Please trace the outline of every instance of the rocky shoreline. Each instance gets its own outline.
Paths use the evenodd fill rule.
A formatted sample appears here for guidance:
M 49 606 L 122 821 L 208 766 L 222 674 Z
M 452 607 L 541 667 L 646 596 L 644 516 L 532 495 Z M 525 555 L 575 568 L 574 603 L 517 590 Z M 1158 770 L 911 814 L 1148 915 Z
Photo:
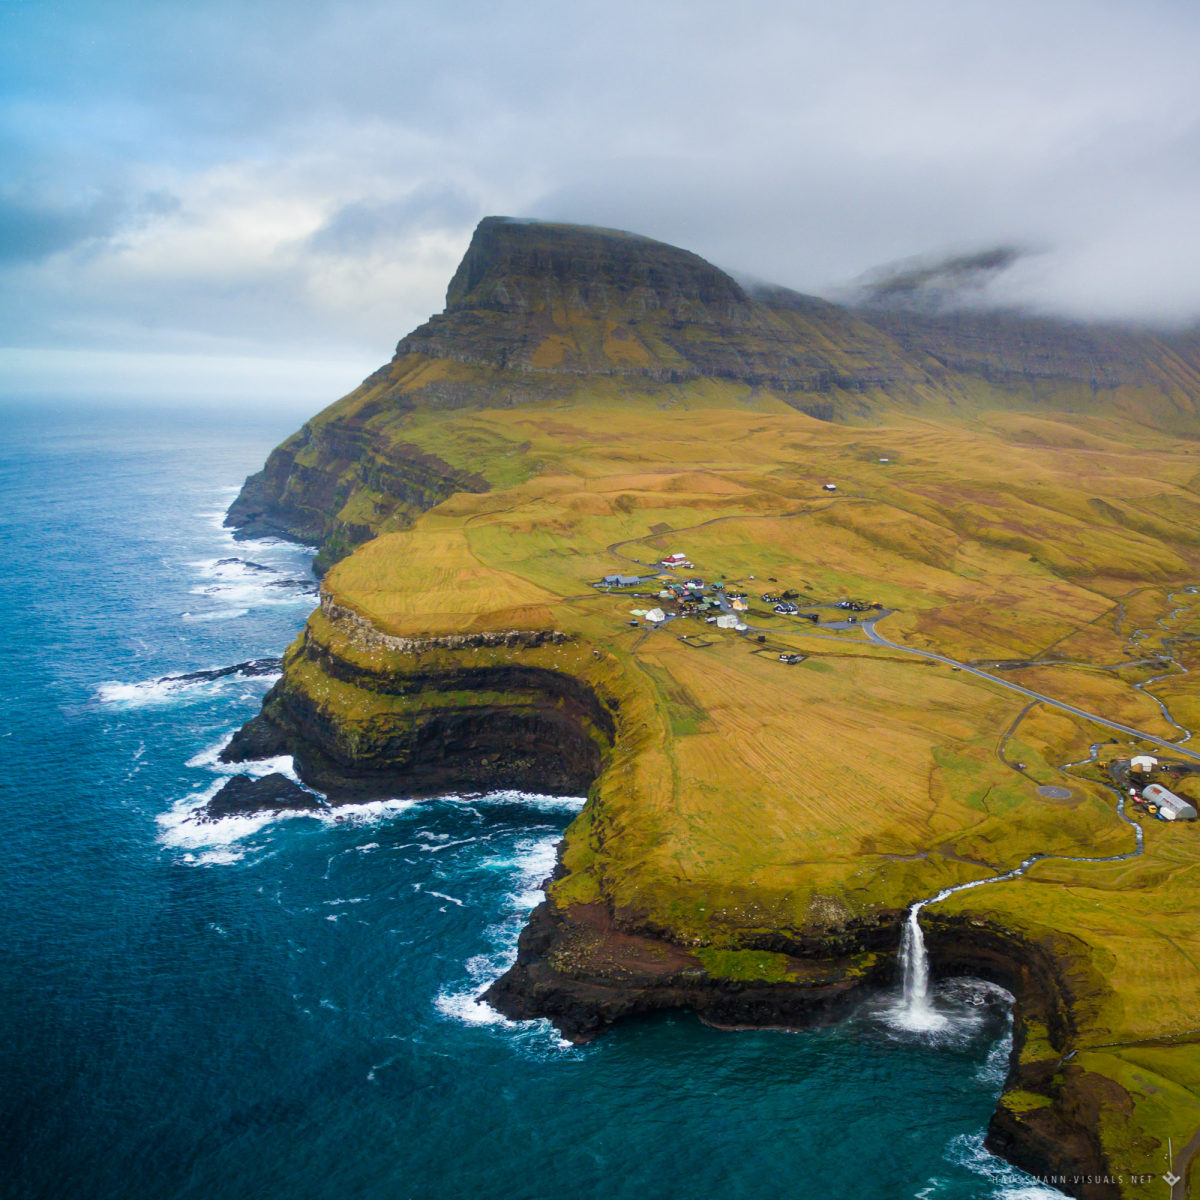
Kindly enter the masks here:
M 267 695 L 261 712 L 237 732 L 220 757 L 230 763 L 292 755 L 300 779 L 335 804 L 392 796 L 478 792 L 508 788 L 562 794 L 586 793 L 602 773 L 608 750 L 620 739 L 618 699 L 585 674 L 596 661 L 590 650 L 550 631 L 523 631 L 424 639 L 389 638 L 328 598 L 284 658 L 283 675 Z M 589 1042 L 619 1021 L 666 1009 L 688 1009 L 713 1026 L 805 1029 L 838 1022 L 873 995 L 894 986 L 903 912 L 877 911 L 834 932 L 799 929 L 736 934 L 726 950 L 678 942 L 631 910 L 612 911 L 605 903 L 558 903 L 551 891 L 521 933 L 516 961 L 483 998 L 510 1020 L 548 1018 L 570 1041 Z M 1070 1065 L 1079 1009 L 1088 1007 L 1106 986 L 1090 965 L 1086 946 L 1059 932 L 1035 941 L 978 918 L 929 913 L 924 920 L 934 976 L 975 976 L 1000 985 L 1015 996 L 1013 1053 L 1003 1096 L 989 1124 L 986 1147 L 1033 1174 L 1081 1181 L 1060 1185 L 1082 1200 L 1108 1200 L 1121 1194 L 1095 1132 L 1101 1111 L 1120 1111 L 1129 1100 L 1117 1083 Z M 209 804 L 208 819 L 251 811 L 311 810 L 320 800 L 282 775 L 256 780 L 237 775 Z M 572 655 L 551 669 L 548 655 Z M 1022 1106 L 1005 1103 L 1015 1093 L 1026 1099 Z M 561 863 L 548 885 L 568 874 Z
M 570 1041 L 585 1044 L 621 1021 L 668 1009 L 689 1009 L 705 1022 L 721 1028 L 780 1028 L 801 1030 L 837 1023 L 874 995 L 895 987 L 902 912 L 855 931 L 849 942 L 858 951 L 830 959 L 821 955 L 822 942 L 781 938 L 772 944 L 788 946 L 790 980 L 729 979 L 711 974 L 694 951 L 618 921 L 600 904 L 560 910 L 547 900 L 535 909 L 520 937 L 516 962 L 482 997 L 510 1020 L 547 1019 Z M 1035 945 L 974 919 L 944 918 L 932 920 L 928 947 L 936 977 L 972 976 L 1000 985 L 1014 996 L 1014 1039 L 1004 1094 L 990 1121 L 985 1148 L 1037 1177 L 1061 1179 L 1057 1185 L 1081 1200 L 1111 1200 L 1122 1195 L 1096 1134 L 1101 1111 L 1128 1107 L 1128 1098 L 1116 1083 L 1069 1064 L 1070 1047 L 1076 1031 L 1072 1005 L 1098 982 L 1074 947 Z M 1040 1098 L 1033 1108 L 1009 1107 L 1005 1097 L 1017 1093 Z M 1064 950 L 1071 965 L 1063 972 Z

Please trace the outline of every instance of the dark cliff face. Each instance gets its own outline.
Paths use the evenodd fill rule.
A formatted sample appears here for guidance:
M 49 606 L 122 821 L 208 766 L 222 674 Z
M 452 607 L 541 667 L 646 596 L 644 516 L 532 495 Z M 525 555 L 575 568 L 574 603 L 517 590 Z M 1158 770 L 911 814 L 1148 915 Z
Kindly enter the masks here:
M 228 512 L 225 523 L 249 537 L 278 536 L 319 547 L 314 569 L 319 573 L 354 547 L 371 538 L 386 521 L 400 526 L 457 492 L 486 492 L 488 483 L 475 472 L 461 470 L 417 446 L 388 436 L 385 430 L 370 424 L 383 406 L 367 405 L 342 420 L 308 424 L 272 452 L 263 470 L 249 477 Z
M 629 311 L 642 314 L 661 313 L 673 321 L 719 317 L 733 322 L 753 317 L 754 302 L 734 280 L 696 255 L 655 240 L 620 231 L 490 217 L 480 223 L 464 258 L 447 289 L 446 313 L 483 309 L 505 312 L 529 312 L 546 305 L 565 305 L 590 312 Z
M 480 224 L 448 290 L 446 310 L 399 342 L 396 361 L 415 354 L 518 372 L 525 376 L 516 387 L 542 394 L 548 377 L 591 375 L 625 377 L 672 383 L 709 378 L 775 388 L 785 393 L 827 393 L 834 384 L 859 389 L 886 381 L 920 381 L 925 372 L 896 352 L 889 339 L 855 315 L 823 301 L 775 288 L 753 293 L 695 254 L 637 235 L 605 229 L 488 218 Z
M 536 631 L 459 638 L 461 645 L 427 655 L 401 655 L 402 667 L 365 667 L 342 655 L 318 635 L 311 623 L 285 660 L 284 676 L 265 698 L 262 712 L 240 729 L 220 756 L 227 762 L 246 762 L 285 753 L 293 755 L 300 778 L 336 803 L 352 800 L 514 789 L 566 795 L 584 795 L 601 770 L 603 753 L 615 737 L 614 718 L 592 689 L 573 674 L 519 661 L 521 652 L 562 644 L 563 635 Z M 309 667 L 322 679 L 348 685 L 351 709 L 324 702 L 303 685 Z

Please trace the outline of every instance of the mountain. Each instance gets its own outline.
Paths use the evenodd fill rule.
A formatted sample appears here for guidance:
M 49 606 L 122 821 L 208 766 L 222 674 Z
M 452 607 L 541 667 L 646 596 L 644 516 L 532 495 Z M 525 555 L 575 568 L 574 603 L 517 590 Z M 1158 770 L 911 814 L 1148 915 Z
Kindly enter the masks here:
M 320 545 L 322 568 L 380 532 L 399 528 L 456 492 L 485 490 L 494 484 L 475 456 L 433 452 L 404 434 L 415 415 L 571 400 L 602 383 L 607 395 L 654 397 L 661 403 L 689 404 L 696 384 L 715 385 L 730 397 L 766 393 L 804 413 L 829 421 L 871 420 L 894 411 L 945 413 L 963 409 L 1029 407 L 1044 411 L 1130 415 L 1143 424 L 1190 434 L 1200 433 L 1200 340 L 1001 313 L 926 314 L 893 307 L 851 310 L 780 287 L 742 284 L 692 253 L 621 231 L 495 218 L 482 220 L 448 289 L 446 309 L 402 339 L 391 362 L 281 445 L 230 508 L 227 523 L 250 534 L 275 533 Z
M 622 232 L 486 219 L 449 286 L 446 310 L 400 341 L 394 360 L 280 446 L 231 507 L 231 525 L 320 543 L 321 598 L 260 712 L 222 752 L 228 762 L 291 754 L 301 779 L 339 801 L 499 789 L 588 793 L 511 969 L 488 995 L 510 1017 L 550 1017 L 568 1036 L 586 1040 L 625 1016 L 684 1005 L 718 1025 L 806 1024 L 835 1018 L 894 983 L 915 902 L 934 974 L 970 973 L 1005 985 L 1016 998 L 1013 1060 L 988 1144 L 1036 1172 L 1083 1176 L 1077 1196 L 1151 1195 L 1142 1184 L 1105 1184 L 1104 1176 L 1160 1175 L 1169 1146 L 1188 1147 L 1200 1122 L 1200 1056 L 1192 1040 L 1200 991 L 1200 847 L 1193 826 L 1130 809 L 1121 763 L 1146 749 L 1179 771 L 1170 784 L 1200 802 L 1186 729 L 1200 727 L 1200 435 L 1197 339 L 1000 314 L 841 306 L 769 286 L 742 284 L 688 252 Z M 785 593 L 802 612 L 775 611 Z M 675 552 L 693 566 L 663 569 Z

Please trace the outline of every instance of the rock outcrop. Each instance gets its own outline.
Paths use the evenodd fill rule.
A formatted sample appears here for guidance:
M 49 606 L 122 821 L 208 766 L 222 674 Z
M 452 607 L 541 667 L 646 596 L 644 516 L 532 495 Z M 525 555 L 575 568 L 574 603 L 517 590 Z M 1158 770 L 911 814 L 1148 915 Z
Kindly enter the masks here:
M 511 789 L 570 795 L 585 793 L 600 770 L 603 749 L 613 741 L 614 715 L 589 683 L 564 666 L 589 654 L 552 631 L 524 630 L 422 639 L 393 638 L 379 633 L 351 611 L 327 599 L 285 658 L 285 674 L 264 699 L 262 711 L 238 731 L 220 756 L 224 762 L 252 761 L 281 754 L 293 755 L 299 777 L 334 801 Z M 567 663 L 551 657 L 566 646 Z
M 258 778 L 242 775 L 233 776 L 203 808 L 200 820 L 215 821 L 232 816 L 241 816 L 264 812 L 294 812 L 318 809 L 322 806 L 318 797 L 301 787 L 288 777 L 280 773 L 272 773 Z

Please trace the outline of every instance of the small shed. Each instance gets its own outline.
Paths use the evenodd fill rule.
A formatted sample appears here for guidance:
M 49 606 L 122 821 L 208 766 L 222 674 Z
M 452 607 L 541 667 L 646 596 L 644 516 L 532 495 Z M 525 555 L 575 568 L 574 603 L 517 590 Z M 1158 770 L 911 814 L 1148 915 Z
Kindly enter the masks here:
M 1190 803 L 1159 784 L 1150 784 L 1143 789 L 1143 797 L 1147 803 L 1156 805 L 1160 816 L 1167 820 L 1194 820 L 1197 816 L 1197 809 Z
M 1132 758 L 1130 762 L 1130 770 L 1140 774 L 1149 774 L 1157 765 L 1158 761 L 1155 757 L 1148 755 L 1140 755 Z
M 823 485 L 823 489 L 827 491 L 837 491 L 837 485 L 833 483 L 829 482 Z

